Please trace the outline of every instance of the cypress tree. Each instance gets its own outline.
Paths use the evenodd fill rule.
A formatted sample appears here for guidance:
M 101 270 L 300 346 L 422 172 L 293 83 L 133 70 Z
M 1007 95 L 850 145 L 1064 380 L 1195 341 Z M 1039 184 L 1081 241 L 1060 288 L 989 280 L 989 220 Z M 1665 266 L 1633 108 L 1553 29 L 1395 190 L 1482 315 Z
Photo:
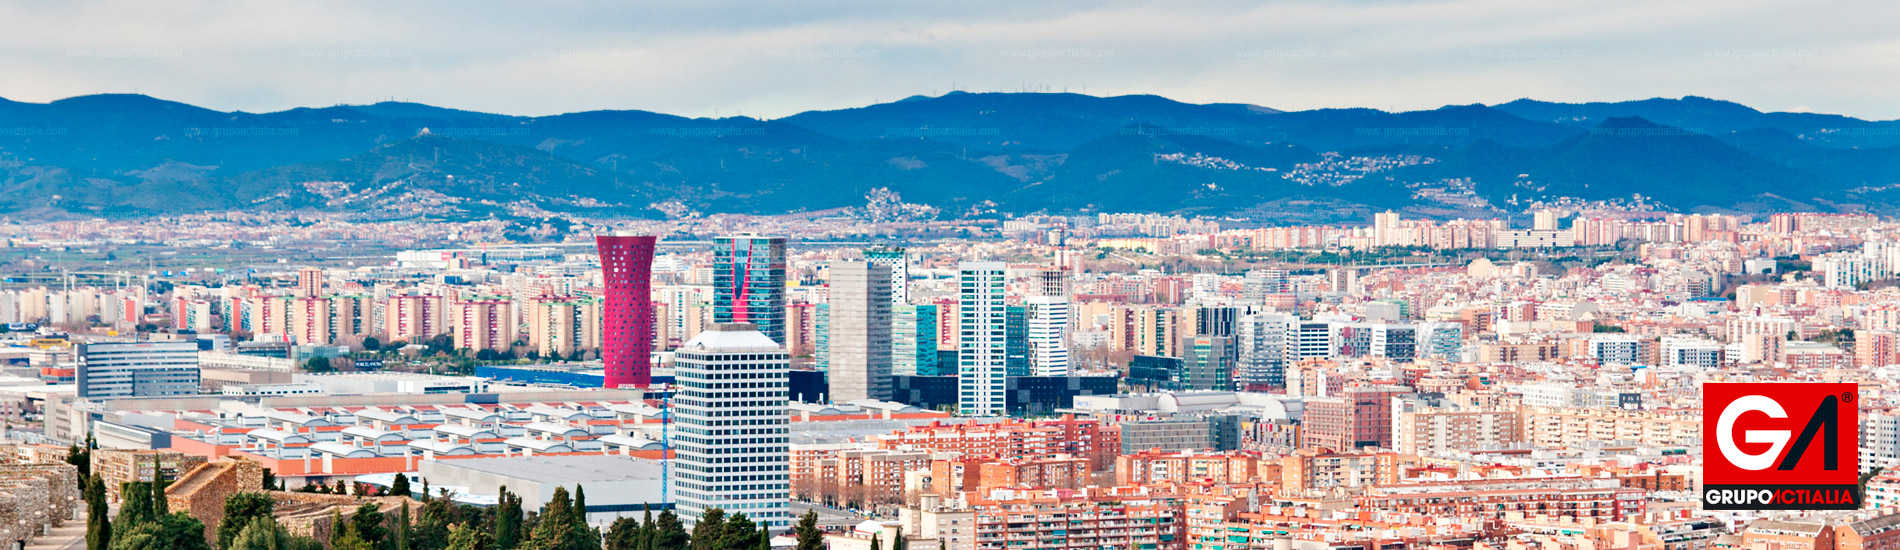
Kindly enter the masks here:
M 521 540 L 522 512 L 520 498 L 510 493 L 505 486 L 500 488 L 500 495 L 495 514 L 495 549 L 500 550 L 512 550 L 518 546 Z
M 582 524 L 585 524 L 585 517 L 587 513 L 587 508 L 584 487 L 577 483 L 574 494 L 574 508 Z
M 85 495 L 88 506 L 88 517 L 87 548 L 109 548 L 112 532 L 112 527 L 108 517 L 109 512 L 103 480 L 98 477 L 90 477 Z
M 411 522 L 410 508 L 408 502 L 404 500 L 395 530 L 393 550 L 410 550 L 409 541 L 409 537 Z
M 656 535 L 653 515 L 649 506 L 643 504 L 643 515 L 636 539 L 637 542 L 631 550 L 652 550 Z

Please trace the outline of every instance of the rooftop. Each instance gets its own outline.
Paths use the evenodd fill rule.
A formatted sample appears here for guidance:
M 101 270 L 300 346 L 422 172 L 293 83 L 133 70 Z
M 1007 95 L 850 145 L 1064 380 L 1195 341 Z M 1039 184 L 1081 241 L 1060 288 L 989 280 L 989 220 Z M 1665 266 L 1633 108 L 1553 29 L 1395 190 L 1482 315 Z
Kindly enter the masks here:
M 698 351 L 732 352 L 745 351 L 777 351 L 782 349 L 780 345 L 757 329 L 757 325 L 746 323 L 716 323 L 709 329 L 702 332 L 682 347 Z
M 440 461 L 441 466 L 466 469 L 483 473 L 542 483 L 560 483 L 660 479 L 663 466 L 657 461 L 631 457 L 608 455 L 572 455 L 568 456 L 521 456 L 490 458 L 477 458 Z

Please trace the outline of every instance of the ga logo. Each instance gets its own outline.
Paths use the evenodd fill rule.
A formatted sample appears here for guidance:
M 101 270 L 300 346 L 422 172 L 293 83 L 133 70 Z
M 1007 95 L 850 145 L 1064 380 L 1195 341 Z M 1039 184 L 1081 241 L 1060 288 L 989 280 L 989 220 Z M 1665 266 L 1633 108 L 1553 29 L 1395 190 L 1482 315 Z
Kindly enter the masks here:
M 1857 385 L 1850 383 L 1709 383 L 1703 385 L 1704 408 L 1703 505 L 1709 510 L 1838 510 L 1859 508 L 1858 479 L 1858 427 Z

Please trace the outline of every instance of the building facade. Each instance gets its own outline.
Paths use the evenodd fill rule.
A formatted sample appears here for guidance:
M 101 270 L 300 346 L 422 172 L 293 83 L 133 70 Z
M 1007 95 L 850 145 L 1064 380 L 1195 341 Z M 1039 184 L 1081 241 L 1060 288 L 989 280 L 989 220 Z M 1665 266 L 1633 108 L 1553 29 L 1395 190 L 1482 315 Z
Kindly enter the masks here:
M 713 323 L 748 323 L 757 325 L 759 331 L 782 345 L 787 345 L 786 307 L 787 303 L 786 278 L 786 243 L 783 237 L 744 234 L 716 237 L 714 249 L 714 300 Z
M 597 236 L 596 242 L 601 261 L 605 299 L 602 307 L 601 346 L 605 372 L 604 385 L 608 388 L 626 386 L 644 388 L 650 384 L 655 310 L 652 303 L 651 284 L 651 268 L 656 236 Z
M 1000 416 L 1006 412 L 1007 341 L 1007 306 L 1005 302 L 1006 264 L 999 262 L 965 262 L 960 265 L 958 302 L 959 322 L 958 358 L 960 412 L 967 415 Z
M 761 525 L 778 531 L 789 527 L 792 519 L 788 510 L 790 490 L 787 398 L 789 357 L 782 347 L 750 324 L 715 324 L 675 352 L 676 395 L 672 401 L 674 464 L 670 482 L 673 502 L 682 518 L 691 523 L 707 510 L 715 507 L 730 513 L 743 513 Z

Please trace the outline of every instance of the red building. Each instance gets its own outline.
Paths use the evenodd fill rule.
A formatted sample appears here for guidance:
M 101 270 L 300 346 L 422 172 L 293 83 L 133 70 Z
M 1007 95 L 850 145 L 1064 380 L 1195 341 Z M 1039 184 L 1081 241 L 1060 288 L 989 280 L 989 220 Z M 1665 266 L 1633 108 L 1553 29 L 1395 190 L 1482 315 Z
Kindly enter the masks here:
M 1302 424 L 1302 447 L 1310 449 L 1323 448 L 1335 450 L 1348 450 L 1363 447 L 1391 448 L 1392 444 L 1392 398 L 1413 393 L 1411 388 L 1393 385 L 1345 386 L 1336 397 L 1313 398 L 1307 401 Z
M 654 311 L 651 298 L 651 265 L 657 238 L 652 236 L 597 236 L 597 246 L 602 266 L 605 291 L 602 355 L 605 369 L 604 386 L 609 389 L 624 386 L 644 388 L 651 384 L 651 355 L 654 332 Z

